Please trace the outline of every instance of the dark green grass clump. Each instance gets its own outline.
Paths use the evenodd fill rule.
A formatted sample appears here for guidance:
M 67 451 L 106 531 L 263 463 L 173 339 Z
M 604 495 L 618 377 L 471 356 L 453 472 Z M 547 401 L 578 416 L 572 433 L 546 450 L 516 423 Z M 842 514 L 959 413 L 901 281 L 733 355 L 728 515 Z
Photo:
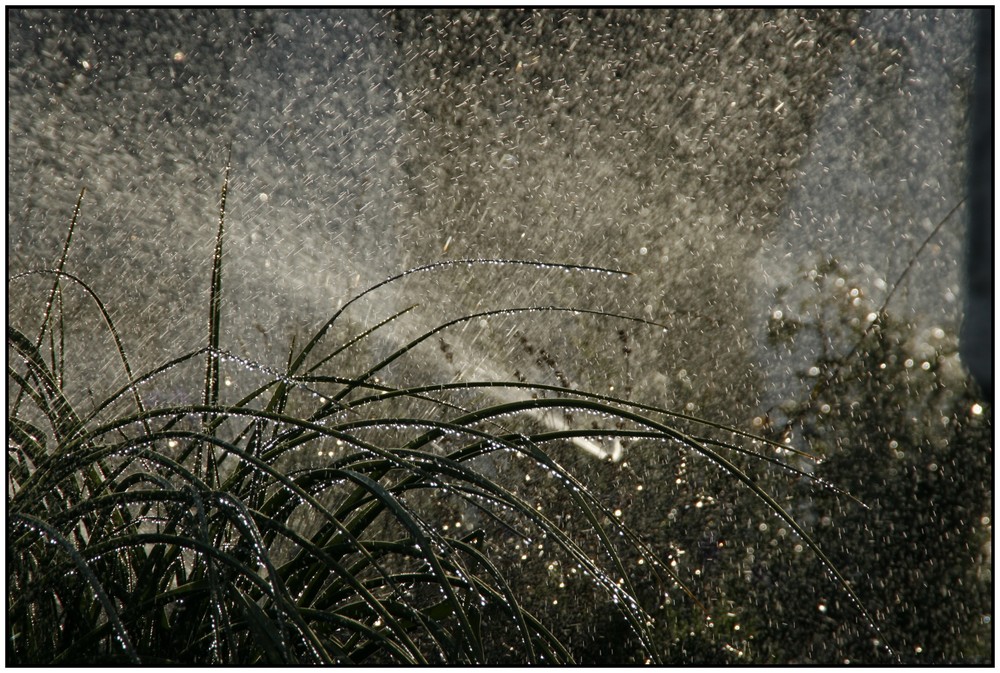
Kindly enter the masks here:
M 852 598 L 854 594 L 808 535 L 738 464 L 738 459 L 779 465 L 802 479 L 809 476 L 747 447 L 749 436 L 705 421 L 620 399 L 523 381 L 431 381 L 415 387 L 390 387 L 377 376 L 425 341 L 468 320 L 571 310 L 660 329 L 649 321 L 575 307 L 526 306 L 469 315 L 440 324 L 385 356 L 345 371 L 340 355 L 363 352 L 364 343 L 410 308 L 351 335 L 343 313 L 354 301 L 411 273 L 438 273 L 452 265 L 490 264 L 557 268 L 576 273 L 619 273 L 604 269 L 509 260 L 467 260 L 433 264 L 408 271 L 372 287 L 345 304 L 278 371 L 221 348 L 222 256 L 228 169 L 213 260 L 207 341 L 147 372 L 134 372 L 108 309 L 85 282 L 64 269 L 80 202 L 57 268 L 16 275 L 11 283 L 42 277 L 52 280 L 37 336 L 8 325 L 7 660 L 11 664 L 60 665 L 86 663 L 176 664 L 401 663 L 565 663 L 575 658 L 557 634 L 551 610 L 538 612 L 511 570 L 514 547 L 536 545 L 585 578 L 600 603 L 594 610 L 618 613 L 637 649 L 636 661 L 660 662 L 668 657 L 650 605 L 639 595 L 672 593 L 704 610 L 676 571 L 597 496 L 556 460 L 557 449 L 584 441 L 641 440 L 660 450 L 695 452 L 725 470 L 789 525 Z M 70 399 L 66 377 L 63 295 L 73 290 L 89 295 L 106 325 L 127 383 L 102 398 Z M 503 478 L 512 468 L 545 473 L 573 518 L 550 516 L 524 484 Z M 176 388 L 180 380 L 199 403 L 151 404 L 157 385 Z M 549 412 L 581 413 L 599 421 L 582 430 L 539 422 Z M 235 397 L 219 390 L 229 370 L 246 387 Z

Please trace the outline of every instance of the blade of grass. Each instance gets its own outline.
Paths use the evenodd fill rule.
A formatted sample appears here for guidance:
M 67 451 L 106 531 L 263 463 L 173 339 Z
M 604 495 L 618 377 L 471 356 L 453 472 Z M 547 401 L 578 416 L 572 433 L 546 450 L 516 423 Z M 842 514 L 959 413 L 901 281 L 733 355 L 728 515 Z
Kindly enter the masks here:
M 429 338 L 455 325 L 481 318 L 486 318 L 496 316 L 506 316 L 529 313 L 564 312 L 568 313 L 592 315 L 635 322 L 666 329 L 668 327 L 645 319 L 627 315 L 603 311 L 561 306 L 531 306 L 500 309 L 469 314 L 443 323 L 415 338 L 354 379 L 352 384 L 346 386 L 341 392 L 334 396 L 333 401 L 339 402 L 357 387 L 372 377 L 376 373 L 404 355 Z
M 118 612 L 107 596 L 101 583 L 72 543 L 61 534 L 43 521 L 21 513 L 12 513 L 8 521 L 16 525 L 19 524 L 57 544 L 69 555 L 78 571 L 91 588 L 102 607 L 115 633 L 115 639 L 133 664 L 137 665 L 142 663 L 132 644 L 131 640 L 120 620 Z
M 289 367 L 289 374 L 294 374 L 299 370 L 310 353 L 349 306 L 378 289 L 410 275 L 452 267 L 464 266 L 468 267 L 480 265 L 497 266 L 527 266 L 539 269 L 553 269 L 597 273 L 624 278 L 632 276 L 633 273 L 600 267 L 582 265 L 540 262 L 527 260 L 475 258 L 477 259 L 448 260 L 432 263 L 409 269 L 375 284 L 351 298 L 318 330 Z
M 208 353 L 206 361 L 205 382 L 203 401 L 206 406 L 213 407 L 217 404 L 219 392 L 219 361 L 217 353 L 219 349 L 221 328 L 221 282 L 223 243 L 225 224 L 226 201 L 230 176 L 232 152 L 232 145 L 230 142 L 223 183 L 221 189 L 218 227 L 212 259 L 212 271 L 210 285 L 208 335 Z M 206 451 L 204 473 L 207 481 L 217 485 L 217 476 L 214 452 L 210 449 Z M 213 420 L 211 414 L 206 414 L 203 419 L 206 435 L 214 432 Z M 198 444 L 196 456 L 199 470 L 202 469 L 203 447 Z
M 59 273 L 63 271 L 67 260 L 74 230 L 79 216 L 84 196 L 86 192 L 86 187 L 82 187 L 73 212 L 61 254 L 55 270 Z M 59 277 L 57 274 L 44 309 L 43 316 L 35 342 L 35 347 L 40 348 L 47 328 L 49 324 L 52 307 L 60 288 Z M 19 392 L 12 405 L 9 416 L 16 416 L 18 412 L 21 396 Z
M 145 408 L 141 399 L 129 361 L 122 341 L 114 322 L 100 297 L 82 280 L 76 276 L 65 271 L 41 270 L 31 270 L 15 275 L 11 280 L 16 280 L 33 275 L 54 275 L 57 279 L 64 278 L 71 280 L 79 286 L 89 295 L 96 305 L 114 341 L 118 356 L 121 362 L 127 378 L 128 386 L 132 393 L 136 408 L 141 415 Z M 144 426 L 147 435 L 150 431 L 149 426 Z M 12 331 L 8 329 L 8 336 Z

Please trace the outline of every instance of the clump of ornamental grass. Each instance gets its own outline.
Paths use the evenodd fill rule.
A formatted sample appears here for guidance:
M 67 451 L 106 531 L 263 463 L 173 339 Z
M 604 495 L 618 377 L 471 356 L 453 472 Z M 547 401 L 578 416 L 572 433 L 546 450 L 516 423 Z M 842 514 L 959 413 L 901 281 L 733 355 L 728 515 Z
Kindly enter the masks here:
M 797 534 L 852 599 L 853 591 L 802 527 L 739 465 L 742 460 L 778 467 L 802 480 L 812 477 L 774 457 L 800 452 L 700 419 L 609 396 L 527 381 L 429 381 L 417 387 L 390 386 L 378 374 L 405 359 L 418 345 L 473 320 L 571 311 L 660 331 L 662 326 L 648 320 L 579 307 L 529 306 L 470 314 L 438 325 L 385 355 L 358 366 L 364 344 L 413 307 L 353 332 L 343 313 L 359 299 L 410 274 L 443 273 L 448 267 L 485 264 L 622 275 L 611 269 L 510 260 L 454 260 L 412 269 L 361 292 L 335 312 L 278 370 L 220 348 L 227 167 L 211 274 L 207 341 L 148 371 L 134 372 L 109 310 L 85 281 L 64 269 L 83 191 L 57 267 L 17 274 L 10 283 L 41 277 L 52 280 L 36 335 L 8 326 L 7 662 L 37 665 L 93 663 L 166 664 L 274 664 L 569 663 L 575 656 L 554 633 L 558 611 L 537 612 L 509 569 L 513 550 L 542 545 L 596 591 L 595 611 L 619 613 L 645 661 L 662 662 L 670 645 L 657 638 L 654 617 L 638 586 L 656 586 L 656 596 L 671 594 L 709 613 L 671 565 L 553 456 L 556 448 L 641 440 L 656 450 L 695 453 L 741 483 Z M 65 341 L 73 326 L 63 313 L 63 295 L 81 291 L 102 317 L 127 383 L 105 396 L 73 400 L 66 381 Z M 502 478 L 512 468 L 545 474 L 574 518 L 548 515 L 521 483 Z M 198 403 L 172 404 L 149 391 L 185 381 Z M 543 422 L 552 415 L 577 413 L 596 419 L 585 428 Z M 219 393 L 228 368 L 242 372 L 239 396 Z

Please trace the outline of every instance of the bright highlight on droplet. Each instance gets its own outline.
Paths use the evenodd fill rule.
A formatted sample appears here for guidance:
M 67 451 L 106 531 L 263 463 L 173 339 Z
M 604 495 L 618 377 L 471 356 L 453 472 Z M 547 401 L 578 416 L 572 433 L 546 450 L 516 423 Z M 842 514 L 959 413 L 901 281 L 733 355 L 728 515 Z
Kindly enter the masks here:
M 978 416 L 983 413 L 983 406 L 978 403 L 974 403 L 971 408 L 971 414 Z

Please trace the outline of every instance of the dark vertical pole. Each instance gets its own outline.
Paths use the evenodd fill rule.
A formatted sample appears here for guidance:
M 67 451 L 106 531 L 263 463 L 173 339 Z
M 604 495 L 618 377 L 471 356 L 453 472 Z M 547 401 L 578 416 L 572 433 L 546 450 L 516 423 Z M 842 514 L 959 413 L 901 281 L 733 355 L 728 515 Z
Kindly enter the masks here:
M 969 191 L 969 219 L 967 249 L 967 290 L 966 313 L 960 339 L 960 352 L 963 360 L 987 398 L 992 402 L 994 333 L 993 246 L 994 213 L 993 208 L 993 92 L 994 8 L 985 8 L 976 11 L 975 81 L 971 105 L 968 187 Z

